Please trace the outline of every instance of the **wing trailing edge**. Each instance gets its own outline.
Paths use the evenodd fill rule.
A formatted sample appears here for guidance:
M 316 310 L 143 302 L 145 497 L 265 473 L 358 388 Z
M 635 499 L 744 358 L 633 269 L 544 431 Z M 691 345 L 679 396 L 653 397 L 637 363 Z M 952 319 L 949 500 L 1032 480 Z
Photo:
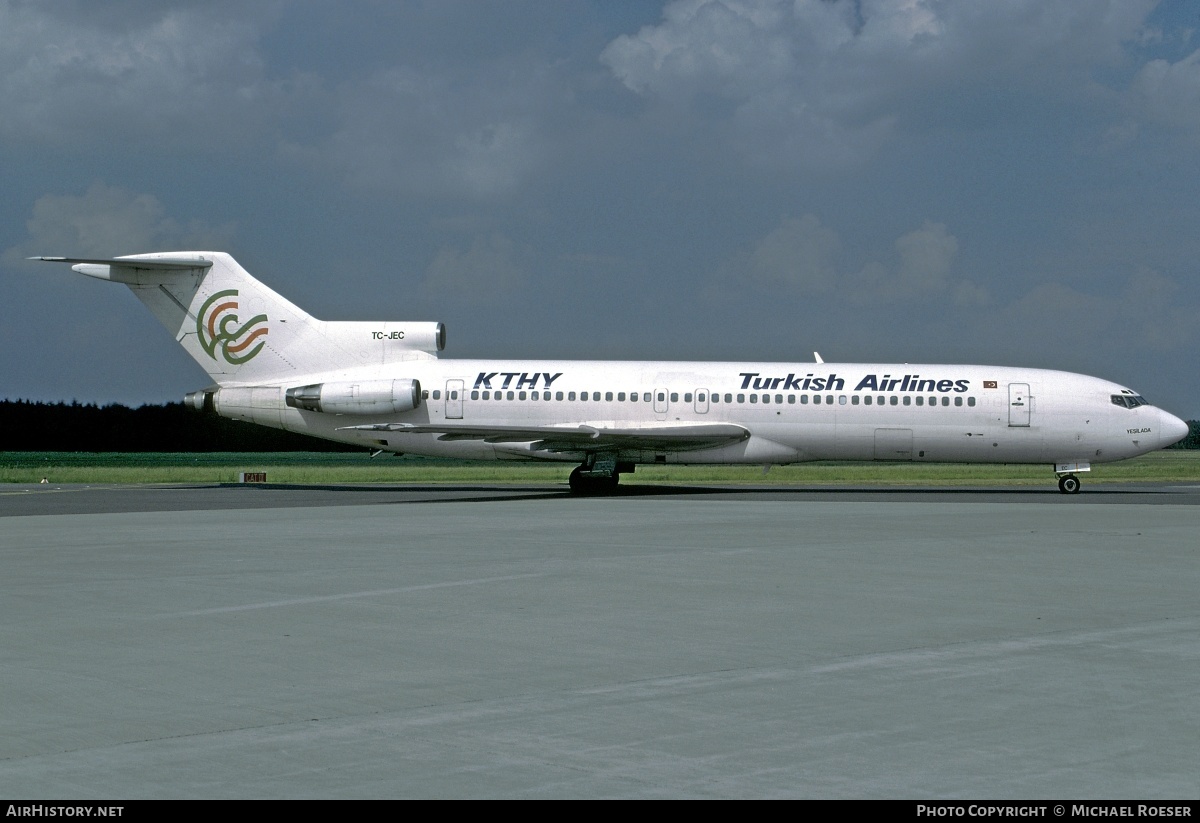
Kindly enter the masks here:
M 476 440 L 494 444 L 529 442 L 534 450 L 561 452 L 592 451 L 598 452 L 637 449 L 664 451 L 690 451 L 720 447 L 743 441 L 750 437 L 750 431 L 740 425 L 720 423 L 685 425 L 668 424 L 610 427 L 586 424 L 575 426 L 480 426 L 444 424 L 436 425 L 416 425 L 397 423 L 384 423 L 345 427 L 338 430 L 385 432 L 403 434 L 438 434 L 441 441 Z

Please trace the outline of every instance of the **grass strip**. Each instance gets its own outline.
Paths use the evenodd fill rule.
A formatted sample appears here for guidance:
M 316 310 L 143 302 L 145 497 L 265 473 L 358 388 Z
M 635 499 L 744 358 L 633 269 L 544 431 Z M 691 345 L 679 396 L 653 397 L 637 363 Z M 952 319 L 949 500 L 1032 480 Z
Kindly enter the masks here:
M 365 453 L 116 453 L 0 452 L 0 483 L 101 484 L 237 483 L 240 472 L 266 472 L 268 482 L 303 485 L 386 483 L 564 484 L 573 464 L 442 460 L 409 456 L 369 458 Z M 1055 479 L 1050 465 L 818 462 L 773 467 L 765 475 L 761 466 L 641 466 L 622 482 L 644 484 L 792 485 L 987 486 L 1053 485 Z M 1097 465 L 1083 477 L 1085 484 L 1113 482 L 1200 482 L 1200 451 L 1167 450 L 1116 463 Z

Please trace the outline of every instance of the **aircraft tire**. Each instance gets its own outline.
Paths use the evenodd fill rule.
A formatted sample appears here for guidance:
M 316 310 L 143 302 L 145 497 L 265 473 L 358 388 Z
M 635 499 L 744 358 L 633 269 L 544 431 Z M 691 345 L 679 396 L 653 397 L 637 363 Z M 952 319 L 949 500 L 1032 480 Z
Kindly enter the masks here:
M 1078 478 L 1074 475 L 1069 474 L 1060 477 L 1058 483 L 1060 491 L 1064 494 L 1075 494 L 1079 493 L 1081 484 Z
M 606 477 L 586 477 L 582 475 L 582 467 L 576 467 L 571 473 L 568 480 L 571 492 L 577 495 L 590 495 L 610 493 L 616 489 L 620 476 L 616 473 Z

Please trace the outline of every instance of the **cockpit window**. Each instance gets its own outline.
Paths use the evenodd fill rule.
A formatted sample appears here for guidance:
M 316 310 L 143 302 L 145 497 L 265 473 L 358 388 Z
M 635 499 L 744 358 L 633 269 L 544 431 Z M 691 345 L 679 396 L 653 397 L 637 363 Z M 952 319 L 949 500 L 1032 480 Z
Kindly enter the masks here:
M 1144 405 L 1149 405 L 1145 398 L 1139 395 L 1111 395 L 1111 402 L 1116 405 L 1131 409 Z

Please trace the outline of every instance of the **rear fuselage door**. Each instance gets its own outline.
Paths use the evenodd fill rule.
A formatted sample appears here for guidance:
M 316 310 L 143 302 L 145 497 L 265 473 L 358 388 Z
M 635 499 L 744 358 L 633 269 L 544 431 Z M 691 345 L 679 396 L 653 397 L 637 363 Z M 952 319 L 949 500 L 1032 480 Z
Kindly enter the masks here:
M 1031 409 L 1029 390 L 1029 384 L 1021 383 L 1009 383 L 1009 427 L 1030 427 Z

